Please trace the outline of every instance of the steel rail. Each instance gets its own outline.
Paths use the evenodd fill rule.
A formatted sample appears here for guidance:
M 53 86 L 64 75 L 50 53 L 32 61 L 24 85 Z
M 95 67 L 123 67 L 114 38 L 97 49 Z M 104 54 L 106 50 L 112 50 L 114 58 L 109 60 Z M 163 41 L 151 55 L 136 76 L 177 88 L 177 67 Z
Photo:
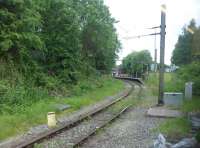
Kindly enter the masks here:
M 129 109 L 131 105 L 129 105 L 124 108 L 118 113 L 111 118 L 107 121 L 106 122 L 101 124 L 98 128 L 96 128 L 91 131 L 90 132 L 90 133 L 85 136 L 81 137 L 81 139 L 80 139 L 74 143 L 73 144 L 72 146 L 74 147 L 78 147 L 86 140 L 97 132 L 98 130 L 103 128 L 111 122 L 117 118 L 122 114 Z
M 85 114 L 79 116 L 73 120 L 70 121 L 64 124 L 59 127 L 52 129 L 46 132 L 40 134 L 36 136 L 29 140 L 29 139 L 25 141 L 16 142 L 12 143 L 10 147 L 13 148 L 29 148 L 34 146 L 34 144 L 39 143 L 45 139 L 48 139 L 50 137 L 55 136 L 61 132 L 70 128 L 70 127 L 74 127 L 77 124 L 91 116 L 93 116 L 98 113 L 104 110 L 113 105 L 122 100 L 128 96 L 130 95 L 134 88 L 133 84 L 131 82 L 127 82 L 131 85 L 131 89 L 130 89 L 121 96 L 119 98 L 115 99 L 112 101 L 95 109 L 92 111 Z M 76 145 L 80 144 L 80 143 L 82 140 L 74 144 Z M 123 112 L 128 109 L 126 108 L 121 111 L 122 112 Z M 115 118 L 119 116 L 121 114 L 117 114 Z M 110 123 L 114 118 L 109 121 Z M 82 138 L 85 139 L 86 139 L 86 137 Z M 106 125 L 102 125 L 102 127 L 104 126 Z M 89 134 L 92 135 L 92 134 L 93 133 Z

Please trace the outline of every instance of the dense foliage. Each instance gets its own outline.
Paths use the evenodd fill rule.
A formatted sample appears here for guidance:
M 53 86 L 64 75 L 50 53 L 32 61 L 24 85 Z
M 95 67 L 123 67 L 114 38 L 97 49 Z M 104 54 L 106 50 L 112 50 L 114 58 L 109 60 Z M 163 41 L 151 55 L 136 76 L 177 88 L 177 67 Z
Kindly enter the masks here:
M 52 75 L 64 75 L 69 79 L 73 79 L 74 75 L 77 71 L 83 70 L 86 65 L 93 69 L 109 71 L 115 62 L 117 49 L 120 48 L 115 29 L 113 25 L 115 21 L 110 15 L 108 8 L 104 5 L 102 0 L 82 0 L 74 2 L 73 0 L 45 0 L 41 1 L 37 0 L 34 1 L 30 0 L 9 0 L 7 1 L 1 1 L 1 8 L 0 13 L 1 17 L 1 32 L 0 36 L 1 40 L 0 48 L 1 58 L 9 57 L 14 58 L 21 64 L 26 65 L 25 68 L 33 68 L 33 65 L 41 67 L 44 72 L 48 72 Z
M 183 81 L 184 83 L 189 82 L 193 82 L 193 93 L 194 95 L 198 95 L 199 97 L 200 93 L 199 91 L 200 89 L 200 75 L 199 77 L 200 71 L 200 62 L 194 62 L 186 66 L 180 68 L 177 72 L 177 77 Z
M 147 50 L 142 50 L 144 51 L 137 52 L 133 52 L 123 59 L 122 64 L 122 68 L 124 72 L 129 74 L 131 75 L 135 75 L 140 76 L 147 71 L 148 68 L 152 62 L 152 58 L 150 52 Z
M 0 74 L 0 105 L 5 104 L 14 104 L 18 105 L 31 100 L 38 100 L 44 98 L 42 94 L 55 94 L 55 93 L 66 89 L 66 85 L 77 84 L 82 79 L 98 73 L 107 73 L 111 70 L 115 63 L 116 55 L 120 47 L 120 46 L 114 26 L 115 21 L 111 16 L 107 7 L 104 5 L 103 0 L 29 0 L 0 0 Z
M 177 43 L 173 52 L 172 61 L 172 63 L 178 66 L 180 66 L 180 68 L 177 72 L 177 79 L 179 79 L 182 83 L 181 85 L 184 89 L 184 83 L 189 82 L 191 82 L 190 81 L 194 83 L 193 85 L 194 89 L 193 91 L 195 95 L 200 95 L 199 91 L 200 89 L 200 75 L 199 77 L 200 71 L 200 27 L 197 27 L 194 20 L 192 20 L 188 26 L 184 27 L 183 32 L 184 33 L 180 35 Z
M 200 28 L 197 27 L 195 22 L 196 21 L 192 20 L 189 25 L 183 28 L 183 32 L 179 37 L 176 45 L 175 46 L 175 50 L 174 48 L 173 54 L 171 59 L 172 63 L 178 66 L 183 66 L 181 65 L 189 64 L 194 61 L 198 61 L 200 58 L 199 59 L 200 51 Z

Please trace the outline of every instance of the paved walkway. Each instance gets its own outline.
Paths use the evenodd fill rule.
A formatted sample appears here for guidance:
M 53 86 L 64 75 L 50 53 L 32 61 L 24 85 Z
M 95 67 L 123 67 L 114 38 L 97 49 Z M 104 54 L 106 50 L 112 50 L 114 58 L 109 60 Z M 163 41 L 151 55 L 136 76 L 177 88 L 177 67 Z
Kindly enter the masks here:
M 182 114 L 181 111 L 168 108 L 164 106 L 162 107 L 154 107 L 149 109 L 147 113 L 148 116 L 157 117 L 162 117 L 169 118 L 180 117 L 184 115 Z

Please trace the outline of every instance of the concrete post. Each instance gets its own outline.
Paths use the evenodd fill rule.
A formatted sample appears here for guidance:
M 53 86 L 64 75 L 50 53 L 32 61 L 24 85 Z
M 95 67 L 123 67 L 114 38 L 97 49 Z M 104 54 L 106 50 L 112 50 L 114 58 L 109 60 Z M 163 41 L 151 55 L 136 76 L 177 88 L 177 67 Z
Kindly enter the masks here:
M 186 83 L 185 84 L 185 99 L 187 100 L 191 100 L 192 98 L 192 87 L 193 83 L 192 82 L 188 82 Z

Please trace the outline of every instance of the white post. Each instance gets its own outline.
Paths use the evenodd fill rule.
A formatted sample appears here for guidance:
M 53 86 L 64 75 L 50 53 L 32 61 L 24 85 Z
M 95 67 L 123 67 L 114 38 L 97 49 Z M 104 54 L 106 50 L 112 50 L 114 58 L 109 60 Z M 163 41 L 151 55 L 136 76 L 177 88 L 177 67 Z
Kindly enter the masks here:
M 193 83 L 192 82 L 188 82 L 186 83 L 185 84 L 185 99 L 187 100 L 191 100 L 192 98 L 192 87 Z

